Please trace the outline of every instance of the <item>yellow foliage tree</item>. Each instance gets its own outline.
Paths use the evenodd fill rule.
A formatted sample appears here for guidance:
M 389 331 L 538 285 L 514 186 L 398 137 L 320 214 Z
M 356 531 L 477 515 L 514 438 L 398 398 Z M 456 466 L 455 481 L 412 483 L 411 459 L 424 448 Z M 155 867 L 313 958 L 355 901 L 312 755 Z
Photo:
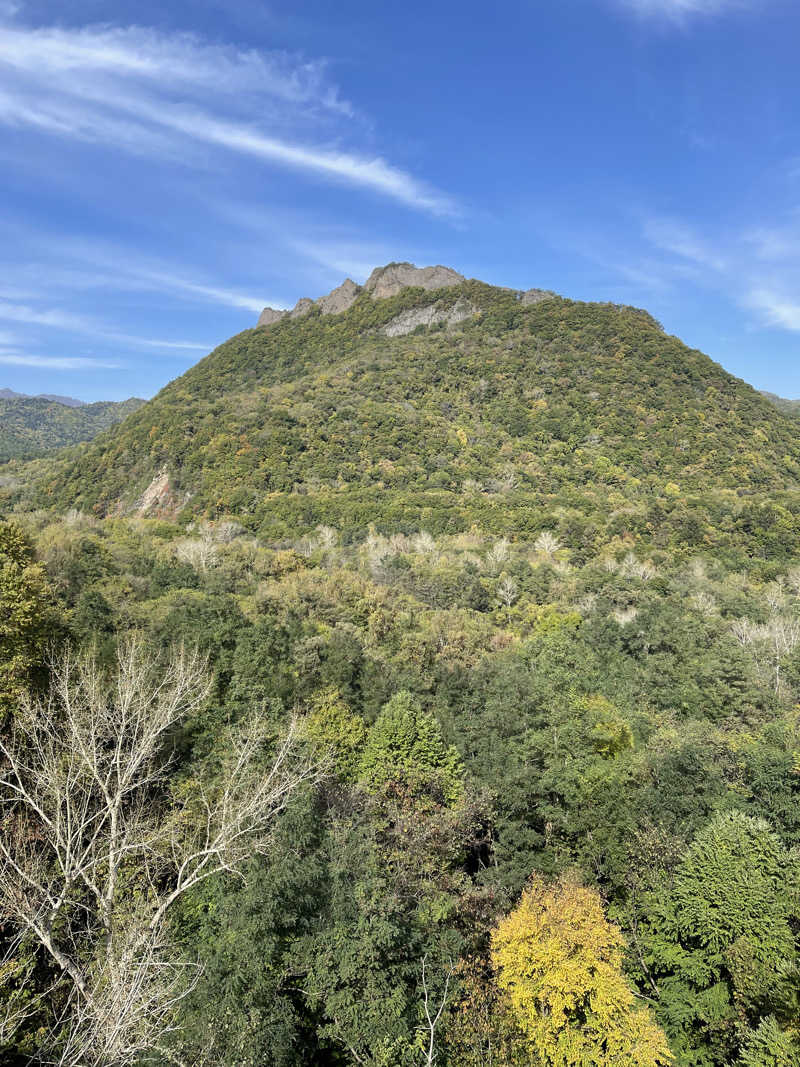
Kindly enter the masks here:
M 638 1007 L 621 970 L 623 943 L 621 932 L 606 919 L 599 894 L 566 878 L 551 886 L 535 875 L 516 909 L 497 925 L 492 937 L 492 957 L 499 987 L 506 996 L 515 1021 L 545 1067 L 664 1067 L 674 1062 L 665 1036 L 645 1007 Z

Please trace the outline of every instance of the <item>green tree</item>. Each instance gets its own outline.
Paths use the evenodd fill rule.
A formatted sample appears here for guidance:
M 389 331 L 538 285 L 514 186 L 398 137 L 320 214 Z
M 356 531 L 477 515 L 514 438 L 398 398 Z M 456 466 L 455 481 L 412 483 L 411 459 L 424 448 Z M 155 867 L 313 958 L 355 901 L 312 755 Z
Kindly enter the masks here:
M 739 1020 L 746 1018 L 757 1028 L 760 1018 L 783 1009 L 789 995 L 779 975 L 794 965 L 797 955 L 794 928 L 798 915 L 798 868 L 796 858 L 787 851 L 765 821 L 735 811 L 717 814 L 697 835 L 676 870 L 670 889 L 663 879 L 643 900 L 644 959 L 659 990 L 658 1016 L 689 1063 L 726 1064 L 737 1053 Z
M 42 663 L 46 647 L 55 632 L 56 617 L 52 598 L 43 567 L 35 561 L 33 547 L 20 526 L 13 522 L 1 521 L 0 526 L 0 722 L 12 713 L 29 684 L 43 671 Z
M 355 780 L 367 734 L 367 729 L 362 719 L 354 714 L 344 703 L 337 690 L 325 690 L 313 701 L 313 708 L 305 723 L 305 735 L 323 757 L 330 754 L 337 774 L 346 781 Z
M 739 1062 L 739 1067 L 795 1067 L 800 1060 L 800 1043 L 796 1027 L 794 1034 L 782 1030 L 775 1018 L 770 1016 L 762 1020 L 757 1030 L 749 1034 L 745 1040 Z
M 391 782 L 399 782 L 423 791 L 438 789 L 447 800 L 454 802 L 462 792 L 462 773 L 457 751 L 444 743 L 439 725 L 431 713 L 423 709 L 417 699 L 406 690 L 395 694 L 384 707 L 369 732 L 360 762 L 360 779 L 370 790 L 379 791 Z

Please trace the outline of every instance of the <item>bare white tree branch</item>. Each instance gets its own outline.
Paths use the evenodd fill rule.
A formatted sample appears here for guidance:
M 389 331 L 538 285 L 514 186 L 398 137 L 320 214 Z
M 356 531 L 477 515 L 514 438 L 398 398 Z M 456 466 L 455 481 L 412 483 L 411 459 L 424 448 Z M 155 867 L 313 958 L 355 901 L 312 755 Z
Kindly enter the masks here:
M 303 754 L 294 721 L 266 759 L 267 736 L 259 720 L 231 732 L 214 784 L 198 780 L 181 800 L 170 793 L 171 737 L 178 724 L 206 701 L 210 684 L 203 658 L 179 649 L 164 669 L 147 653 L 141 641 L 134 638 L 120 648 L 116 672 L 108 679 L 92 657 L 65 652 L 53 665 L 53 684 L 46 700 L 30 699 L 21 708 L 9 737 L 0 741 L 0 921 L 29 936 L 50 956 L 63 976 L 66 1005 L 38 1059 L 64 1067 L 126 1067 L 162 1040 L 172 1025 L 176 1006 L 197 980 L 192 967 L 180 961 L 169 946 L 166 921 L 170 909 L 181 896 L 214 874 L 239 871 L 252 853 L 267 851 L 277 817 L 302 783 L 318 778 L 321 769 Z
M 445 973 L 444 987 L 438 1005 L 431 1002 L 431 993 L 429 989 L 427 978 L 427 953 L 422 960 L 423 1009 L 425 1014 L 426 1024 L 424 1031 L 426 1036 L 426 1046 L 423 1051 L 425 1067 L 434 1067 L 437 1058 L 435 1040 L 437 1027 L 447 1004 L 450 981 L 455 970 L 454 964 L 450 961 Z

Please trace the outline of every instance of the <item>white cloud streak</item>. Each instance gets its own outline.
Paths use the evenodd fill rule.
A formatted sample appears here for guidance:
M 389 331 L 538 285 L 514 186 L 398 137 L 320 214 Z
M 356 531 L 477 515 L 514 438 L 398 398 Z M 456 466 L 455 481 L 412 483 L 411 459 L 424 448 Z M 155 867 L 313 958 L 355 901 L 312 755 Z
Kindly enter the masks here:
M 621 0 L 623 6 L 643 18 L 667 20 L 680 23 L 697 16 L 716 16 L 750 9 L 753 5 L 750 0 Z
M 166 289 L 179 293 L 183 293 L 225 306 L 259 313 L 265 305 L 264 298 L 241 293 L 233 290 L 197 283 L 176 275 L 157 272 L 143 272 L 137 276 L 132 277 L 130 284 L 160 290 Z
M 122 365 L 115 362 L 109 362 L 86 357 L 55 357 L 32 355 L 20 353 L 12 353 L 0 352 L 0 365 L 21 366 L 45 369 L 74 370 L 91 369 L 117 369 Z
M 89 318 L 52 308 L 39 308 L 29 305 L 8 303 L 0 300 L 0 321 L 4 321 L 49 328 L 91 336 L 100 340 L 141 347 L 175 350 L 208 351 L 211 346 L 205 343 L 190 341 L 148 338 L 122 333 L 109 329 Z
M 415 209 L 442 216 L 457 214 L 453 200 L 380 157 L 346 150 L 323 143 L 309 144 L 303 130 L 316 129 L 323 119 L 330 139 L 332 120 L 349 116 L 352 110 L 326 78 L 324 64 L 301 62 L 283 53 L 262 54 L 209 45 L 190 35 L 166 35 L 140 28 L 31 29 L 15 26 L 0 26 L 0 122 L 45 134 L 116 147 L 120 150 L 177 160 L 186 158 L 175 142 L 177 136 L 184 144 L 215 148 L 383 195 Z
M 643 234 L 651 246 L 667 256 L 661 262 L 662 275 L 677 280 L 683 272 L 683 280 L 721 291 L 733 298 L 742 308 L 756 313 L 762 326 L 800 333 L 800 303 L 795 296 L 800 289 L 800 226 L 795 212 L 784 224 L 764 225 L 716 240 L 701 236 L 688 224 L 678 220 L 653 217 L 644 221 Z
M 790 299 L 777 292 L 766 289 L 755 289 L 747 296 L 745 303 L 761 314 L 767 324 L 794 332 L 800 332 L 800 303 L 795 300 Z
M 717 272 L 725 271 L 727 265 L 725 258 L 719 251 L 706 243 L 686 224 L 678 220 L 661 218 L 651 218 L 645 222 L 645 237 L 656 247 L 700 267 L 709 268 Z

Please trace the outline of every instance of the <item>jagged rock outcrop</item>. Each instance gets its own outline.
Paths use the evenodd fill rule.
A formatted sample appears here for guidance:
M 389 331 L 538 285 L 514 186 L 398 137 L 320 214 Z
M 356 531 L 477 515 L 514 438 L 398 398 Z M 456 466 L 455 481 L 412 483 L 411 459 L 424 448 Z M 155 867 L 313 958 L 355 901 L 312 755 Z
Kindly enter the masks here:
M 258 320 L 257 325 L 259 327 L 271 325 L 283 319 L 288 313 L 287 311 L 274 309 L 270 307 L 265 307 L 261 313 Z
M 190 493 L 180 494 L 174 490 L 167 467 L 163 467 L 155 476 L 135 505 L 135 509 L 140 516 L 167 518 L 175 516 L 191 497 Z M 120 513 L 124 513 L 124 509 L 120 509 Z
M 419 268 L 407 261 L 375 268 L 362 288 L 349 278 L 329 293 L 315 300 L 301 298 L 290 312 L 265 307 L 258 321 L 257 326 L 269 326 L 287 317 L 298 318 L 307 314 L 316 306 L 323 315 L 342 313 L 351 307 L 363 290 L 374 299 L 384 299 L 397 295 L 403 288 L 416 287 L 430 291 L 459 285 L 467 279 L 452 268 L 439 265 Z M 431 325 L 445 320 L 449 323 L 458 322 L 459 318 L 449 318 L 429 308 L 405 312 L 383 329 L 386 336 L 397 336 L 409 332 L 419 325 Z M 554 293 L 539 288 L 518 292 L 518 297 L 523 305 L 531 305 L 555 297 Z M 470 310 L 460 318 L 466 318 L 474 312 Z
M 466 278 L 453 269 L 439 265 L 419 268 L 409 262 L 388 264 L 374 269 L 363 288 L 374 299 L 384 299 L 395 295 L 406 287 L 419 287 L 429 291 L 461 284 Z M 301 298 L 290 312 L 266 307 L 262 312 L 257 323 L 258 327 L 267 327 L 287 317 L 298 318 L 308 314 L 314 307 L 318 307 L 323 315 L 342 313 L 352 306 L 363 289 L 348 277 L 342 284 L 327 294 L 315 300 Z
M 323 315 L 332 314 L 338 314 L 345 311 L 353 304 L 362 289 L 348 277 L 343 283 L 328 294 L 317 299 L 315 303 Z
M 442 323 L 449 325 L 454 325 L 473 316 L 478 310 L 473 304 L 466 300 L 460 298 L 454 306 L 448 308 L 438 304 L 420 308 L 412 308 L 402 312 L 388 323 L 382 330 L 383 334 L 389 337 L 405 336 L 420 326 L 429 326 Z
M 395 295 L 406 287 L 418 287 L 428 290 L 433 290 L 461 284 L 465 281 L 465 277 L 454 270 L 440 265 L 418 268 L 410 263 L 404 262 L 391 264 L 374 269 L 364 286 L 374 299 L 384 299 Z
M 544 301 L 555 298 L 556 294 L 551 291 L 533 288 L 522 293 L 521 302 L 523 306 L 535 305 Z
M 297 318 L 309 313 L 314 306 L 314 302 L 309 298 L 300 298 L 293 309 L 289 313 L 289 318 Z
M 309 313 L 316 305 L 323 315 L 343 313 L 351 306 L 361 291 L 360 287 L 348 277 L 344 282 L 329 293 L 313 301 L 309 298 L 301 298 L 290 312 L 266 307 L 262 312 L 257 323 L 257 327 L 266 327 L 280 321 L 287 316 L 291 318 L 298 318 Z

